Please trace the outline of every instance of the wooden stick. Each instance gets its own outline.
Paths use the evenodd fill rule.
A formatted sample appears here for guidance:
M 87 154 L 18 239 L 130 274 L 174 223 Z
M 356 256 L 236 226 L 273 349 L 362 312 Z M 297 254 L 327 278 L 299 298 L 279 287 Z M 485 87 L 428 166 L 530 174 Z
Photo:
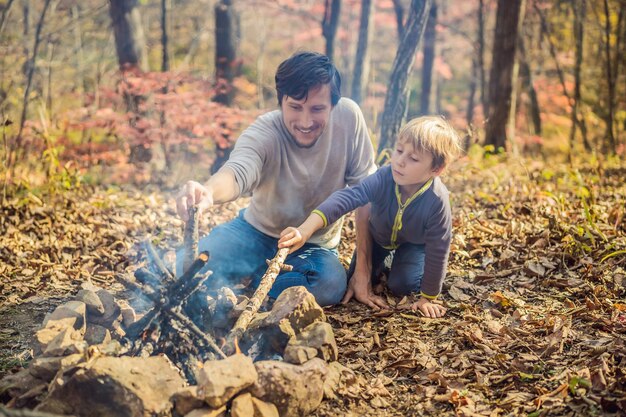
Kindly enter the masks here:
M 193 205 L 188 208 L 188 218 L 184 228 L 184 254 L 183 271 L 187 271 L 188 269 L 198 256 L 198 233 L 199 211 L 197 205 Z
M 177 306 L 182 300 L 174 298 L 167 302 L 147 286 L 143 286 L 121 275 L 116 275 L 117 280 L 130 289 L 142 291 L 155 304 L 154 308 L 138 321 L 132 324 L 126 331 L 127 338 L 136 339 L 158 316 L 162 312 L 169 316 L 173 319 L 178 321 L 186 327 L 197 337 L 203 341 L 219 355 L 223 358 L 227 357 L 218 346 L 213 338 L 201 330 L 187 317 L 175 311 L 173 307 Z M 208 275 L 195 280 L 195 290 L 208 276 Z
M 174 282 L 175 278 L 173 274 L 169 271 L 161 259 L 158 255 L 154 247 L 150 241 L 146 240 L 144 243 L 144 246 L 153 265 L 157 268 L 159 272 L 164 278 L 166 282 Z
M 246 306 L 245 310 L 241 314 L 227 337 L 226 344 L 223 349 L 229 355 L 235 352 L 234 343 L 235 338 L 239 341 L 271 289 L 275 281 L 277 276 L 281 271 L 286 258 L 289 253 L 289 248 L 280 248 L 274 258 L 269 262 L 269 266 L 262 278 L 258 287 Z

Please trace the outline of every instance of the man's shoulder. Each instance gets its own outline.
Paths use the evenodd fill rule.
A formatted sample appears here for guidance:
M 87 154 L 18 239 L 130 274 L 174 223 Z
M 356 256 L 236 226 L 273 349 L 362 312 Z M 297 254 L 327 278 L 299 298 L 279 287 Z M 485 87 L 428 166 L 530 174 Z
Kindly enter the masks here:
M 344 115 L 350 115 L 354 116 L 362 114 L 361 110 L 358 104 L 349 98 L 345 97 L 341 97 L 334 110 L 338 113 Z

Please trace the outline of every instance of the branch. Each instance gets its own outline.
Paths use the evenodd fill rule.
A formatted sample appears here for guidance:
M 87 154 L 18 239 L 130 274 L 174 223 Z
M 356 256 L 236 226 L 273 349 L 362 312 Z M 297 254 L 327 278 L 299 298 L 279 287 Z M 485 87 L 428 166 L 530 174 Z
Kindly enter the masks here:
M 245 310 L 241 314 L 227 337 L 227 340 L 224 349 L 227 354 L 234 354 L 234 348 L 235 340 L 239 340 L 247 328 L 271 289 L 278 275 L 284 267 L 284 263 L 286 258 L 289 253 L 289 248 L 281 248 L 277 253 L 273 259 L 269 262 L 269 266 L 262 278 L 258 287 L 246 306 Z

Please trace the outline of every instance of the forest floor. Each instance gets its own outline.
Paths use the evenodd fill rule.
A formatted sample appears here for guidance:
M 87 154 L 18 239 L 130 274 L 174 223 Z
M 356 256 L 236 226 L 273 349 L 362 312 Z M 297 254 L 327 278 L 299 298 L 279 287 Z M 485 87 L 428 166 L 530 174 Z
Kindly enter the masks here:
M 626 166 L 581 166 L 576 169 L 563 165 L 494 157 L 476 162 L 466 161 L 443 179 L 452 193 L 454 241 L 442 299 L 449 311 L 442 319 L 427 319 L 403 308 L 411 302 L 384 294 L 395 310 L 375 312 L 355 302 L 325 309 L 337 339 L 341 363 L 354 370 L 356 377 L 341 387 L 341 397 L 323 402 L 314 416 L 358 416 L 461 415 L 465 416 L 626 415 Z M 23 188 L 10 190 L 0 215 L 0 376 L 28 363 L 31 337 L 45 314 L 73 294 L 86 279 L 114 291 L 123 290 L 113 277 L 116 272 L 134 272 L 143 239 L 150 238 L 160 249 L 181 247 L 182 224 L 175 214 L 171 193 L 148 188 L 84 187 L 63 191 L 59 189 L 38 190 Z M 246 201 L 239 201 L 216 207 L 201 220 L 201 233 L 233 217 Z M 343 262 L 348 262 L 354 243 L 353 221 L 347 221 L 340 253 Z

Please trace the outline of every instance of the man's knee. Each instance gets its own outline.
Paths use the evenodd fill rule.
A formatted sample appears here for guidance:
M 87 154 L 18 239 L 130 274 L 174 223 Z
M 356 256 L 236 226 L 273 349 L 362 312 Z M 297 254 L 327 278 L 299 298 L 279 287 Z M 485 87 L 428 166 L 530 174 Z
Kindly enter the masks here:
M 337 304 L 340 302 L 344 295 L 347 287 L 347 280 L 346 271 L 338 261 L 338 268 L 330 268 L 324 273 L 317 277 L 317 282 L 312 287 L 312 292 L 316 299 L 317 303 L 321 306 L 329 306 Z

